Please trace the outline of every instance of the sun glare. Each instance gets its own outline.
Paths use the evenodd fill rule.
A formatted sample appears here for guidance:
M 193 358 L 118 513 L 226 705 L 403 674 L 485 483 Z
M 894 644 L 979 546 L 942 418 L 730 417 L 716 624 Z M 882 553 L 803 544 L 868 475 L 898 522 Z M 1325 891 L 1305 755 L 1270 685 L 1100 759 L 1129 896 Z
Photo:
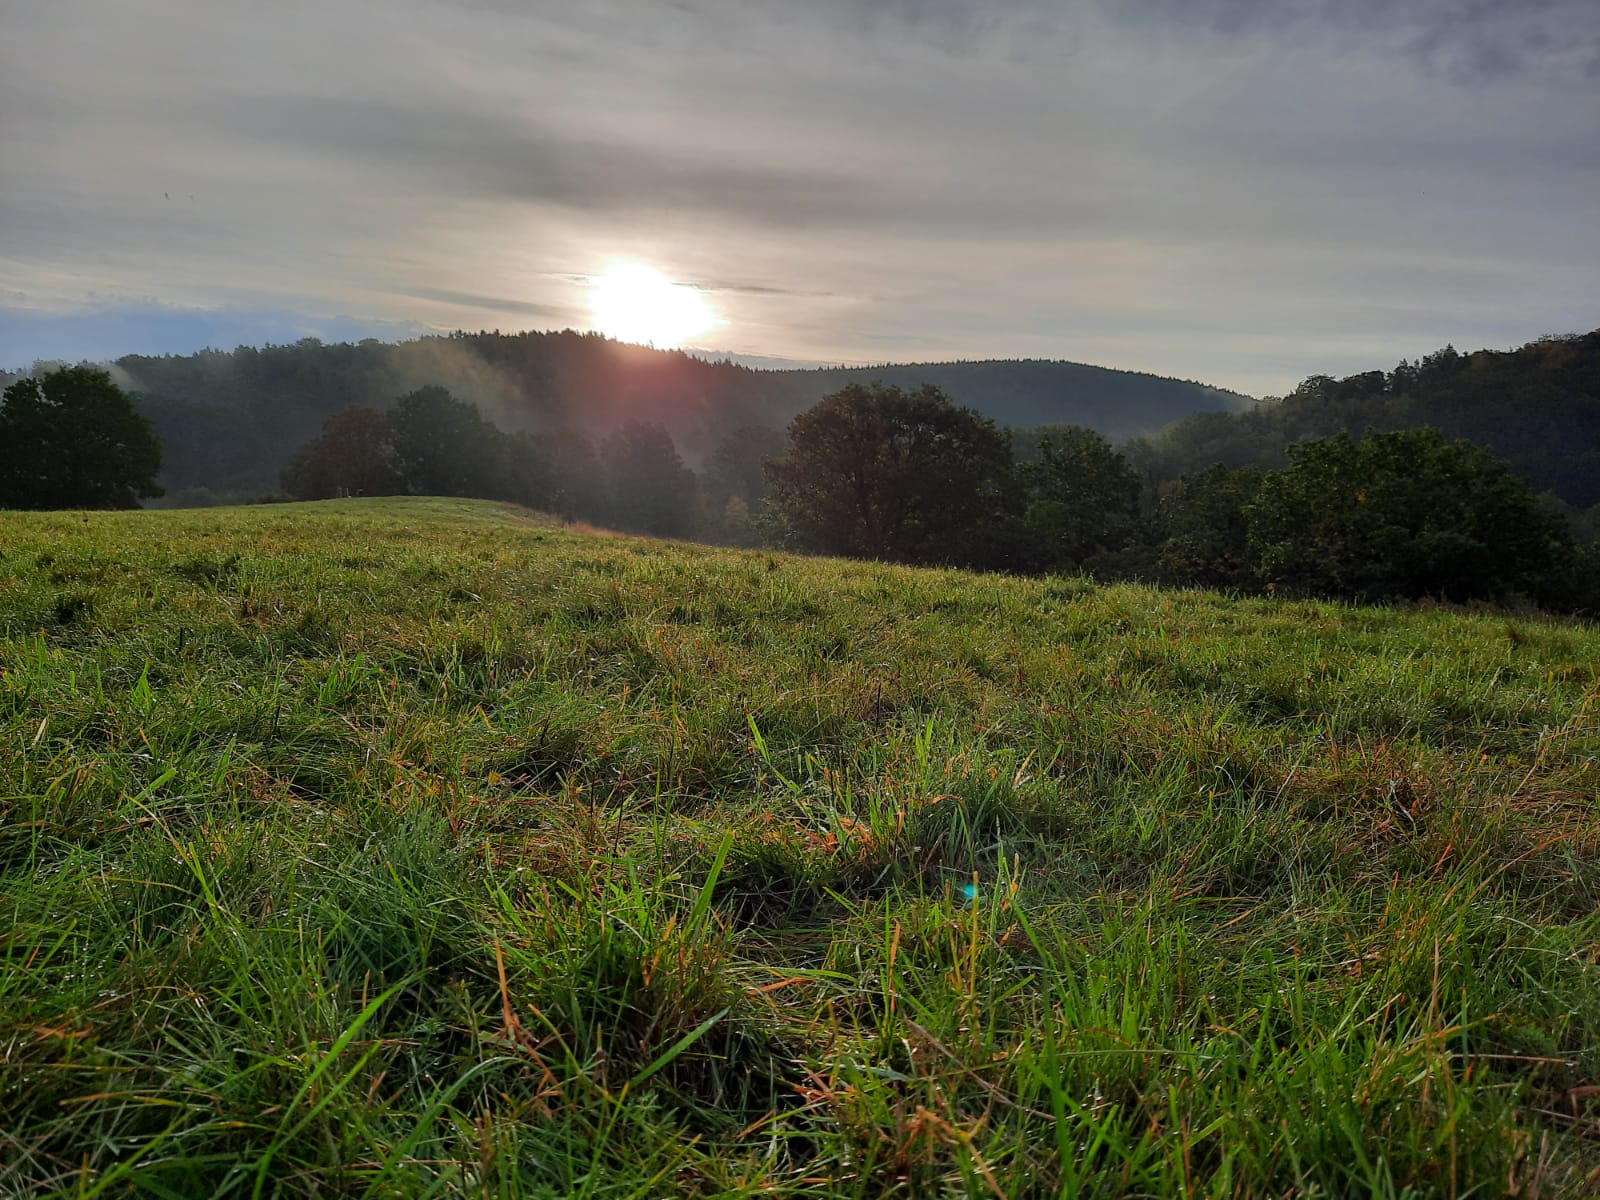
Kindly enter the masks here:
M 674 283 L 654 268 L 638 263 L 625 262 L 613 264 L 591 281 L 591 306 L 596 329 L 601 333 L 621 341 L 651 345 L 660 348 L 679 348 L 688 340 L 721 324 L 704 293 L 692 286 Z

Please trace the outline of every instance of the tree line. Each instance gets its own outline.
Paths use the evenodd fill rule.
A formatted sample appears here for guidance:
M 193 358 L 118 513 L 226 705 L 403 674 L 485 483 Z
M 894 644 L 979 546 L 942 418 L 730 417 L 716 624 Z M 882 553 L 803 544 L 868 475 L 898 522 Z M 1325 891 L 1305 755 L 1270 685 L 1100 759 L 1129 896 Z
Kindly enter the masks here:
M 1266 591 L 1378 601 L 1431 598 L 1457 602 L 1537 603 L 1553 609 L 1600 613 L 1600 546 L 1582 542 L 1566 513 L 1485 448 L 1428 428 L 1307 439 L 1289 446 L 1286 465 L 1278 470 L 1216 465 L 1152 485 L 1126 455 L 1093 430 L 1070 426 L 1039 429 L 1026 459 L 996 424 L 932 388 L 849 387 L 792 422 L 785 454 L 765 464 L 773 489 L 766 528 L 771 539 L 795 549 L 908 563 L 952 565 L 1033 573 L 1083 573 L 1243 591 Z
M 1018 435 L 933 387 L 849 384 L 792 420 L 784 436 L 763 427 L 746 427 L 723 439 L 699 475 L 685 465 L 665 427 L 634 421 L 592 443 L 583 434 L 507 434 L 440 387 L 425 388 L 401 398 L 389 413 L 357 407 L 336 415 L 284 471 L 283 487 L 298 498 L 402 493 L 494 497 L 625 530 L 903 563 L 1034 573 L 1076 572 L 1245 591 L 1268 590 L 1376 601 L 1433 597 L 1449 601 L 1531 602 L 1574 612 L 1600 609 L 1600 560 L 1564 512 L 1485 448 L 1426 428 L 1306 439 L 1288 447 L 1286 465 L 1276 470 L 1218 464 L 1171 480 L 1153 481 L 1099 432 L 1080 426 L 1050 426 Z
M 1346 433 L 1357 439 L 1367 430 L 1396 431 L 1425 426 L 1485 446 L 1543 493 L 1555 496 L 1579 513 L 1600 505 L 1600 329 L 1589 333 L 1544 337 L 1515 349 L 1459 352 L 1449 345 L 1416 361 L 1403 360 L 1389 371 L 1372 370 L 1345 377 L 1312 375 L 1284 397 L 1264 400 L 1242 411 L 1194 413 L 1176 421 L 1154 436 L 1129 441 L 1124 449 L 1132 462 L 1151 478 L 1172 479 L 1203 470 L 1215 463 L 1273 470 L 1286 466 L 1294 443 Z
M 597 439 L 572 430 L 507 432 L 442 386 L 418 387 L 383 410 L 355 404 L 333 415 L 281 472 L 284 493 L 298 499 L 405 494 L 495 498 L 626 531 L 906 563 L 1032 573 L 1080 573 L 1227 589 L 1380 601 L 1429 598 L 1537 605 L 1600 616 L 1600 550 L 1594 513 L 1573 514 L 1484 447 L 1428 427 L 1304 438 L 1288 445 L 1277 469 L 1217 462 L 1164 480 L 1140 465 L 1147 446 L 1117 447 L 1097 431 L 1069 424 L 1011 431 L 936 388 L 852 383 L 797 416 L 784 431 L 746 425 L 722 437 L 697 473 L 685 463 L 668 428 L 630 420 Z M 147 422 L 104 371 L 76 366 L 12 384 L 0 406 L 0 507 L 131 507 L 156 494 L 162 451 Z
M 756 537 L 748 506 L 766 495 L 760 474 L 760 458 L 781 448 L 781 438 L 763 427 L 744 428 L 723 439 L 700 476 L 686 465 L 669 431 L 660 423 L 628 421 L 598 439 L 566 428 L 537 434 L 503 431 L 472 405 L 439 386 L 427 386 L 401 396 L 387 412 L 355 405 L 327 419 L 320 435 L 301 448 L 282 471 L 281 483 L 286 494 L 306 501 L 346 496 L 421 495 L 476 497 L 509 501 L 577 520 L 651 535 L 753 544 Z
M 386 410 L 396 397 L 429 385 L 443 385 L 510 433 L 570 429 L 597 439 L 636 416 L 665 427 L 686 459 L 702 464 L 720 441 L 742 427 L 780 428 L 820 398 L 852 382 L 933 383 L 1004 423 L 1018 427 L 1069 419 L 1121 437 L 1153 432 L 1195 411 L 1245 406 L 1249 398 L 1192 382 L 1063 362 L 1023 361 L 942 363 L 855 368 L 762 369 L 613 341 L 600 335 L 569 331 L 463 332 L 391 342 L 325 343 L 313 337 L 286 344 L 161 356 L 127 355 L 110 365 L 113 376 L 133 397 L 136 409 L 151 419 L 164 448 L 163 484 L 177 503 L 242 499 L 272 490 L 289 456 L 317 434 L 325 420 L 351 405 Z

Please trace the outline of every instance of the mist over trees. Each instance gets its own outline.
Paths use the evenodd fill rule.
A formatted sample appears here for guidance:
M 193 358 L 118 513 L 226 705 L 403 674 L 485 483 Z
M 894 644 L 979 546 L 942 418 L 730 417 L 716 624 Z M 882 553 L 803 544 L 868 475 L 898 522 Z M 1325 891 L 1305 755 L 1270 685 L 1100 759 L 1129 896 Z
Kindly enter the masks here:
M 321 435 L 298 451 L 281 473 L 284 490 L 301 499 L 320 500 L 344 495 L 375 496 L 394 494 L 403 490 L 391 436 L 389 416 L 364 406 L 353 406 L 325 420 Z
M 278 421 L 248 404 L 224 420 L 217 405 L 134 397 L 132 402 L 210 413 L 179 432 L 222 464 L 250 456 L 239 430 L 212 443 L 232 418 L 279 438 L 337 394 L 372 398 L 328 411 L 286 454 L 277 483 L 298 499 L 401 493 L 495 498 L 626 531 L 917 563 L 1025 572 L 1077 572 L 1251 591 L 1388 599 L 1490 600 L 1600 613 L 1600 506 L 1573 507 L 1600 492 L 1600 332 L 1462 356 L 1450 348 L 1387 372 L 1309 379 L 1288 396 L 1243 411 L 1192 414 L 1152 436 L 1115 444 L 1099 429 L 1059 422 L 1009 429 L 932 383 L 857 382 L 850 372 L 760 373 L 576 335 L 427 339 L 397 347 L 316 345 L 159 361 L 183 374 L 208 364 L 224 384 L 242 374 L 292 389 Z M 73 368 L 14 382 L 0 411 L 0 504 L 128 506 L 157 493 L 162 449 L 107 371 Z M 667 378 L 666 392 L 597 398 L 572 422 L 565 400 L 582 365 L 607 362 L 591 379 Z M 760 389 L 795 376 L 845 378 L 837 390 L 778 424 L 749 416 L 772 410 Z M 473 399 L 433 380 L 384 394 L 402 360 L 413 377 L 433 370 L 472 381 Z M 505 363 L 567 366 L 564 380 L 554 371 L 508 376 Z M 994 364 L 957 364 L 974 376 L 1003 375 Z M 579 346 L 568 358 L 527 349 Z M 111 440 L 84 430 L 117 427 Z M 694 392 L 710 378 L 729 386 Z
M 280 485 L 292 497 L 305 500 L 398 494 L 473 497 L 502 500 L 628 531 L 658 536 L 719 538 L 717 523 L 705 518 L 697 476 L 684 464 L 669 433 L 660 425 L 633 421 L 612 432 L 597 446 L 585 435 L 564 430 L 547 434 L 507 433 L 485 417 L 476 406 L 434 385 L 403 395 L 387 413 L 355 405 L 327 419 L 320 434 L 297 452 L 283 472 Z
M 705 468 L 720 446 L 742 429 L 781 430 L 796 415 L 848 384 L 882 382 L 911 389 L 929 382 L 1001 423 L 1026 427 L 1065 420 L 1094 427 L 1114 438 L 1155 433 L 1172 421 L 1199 410 L 1246 407 L 1248 398 L 1197 383 L 1063 362 L 983 362 L 787 370 L 758 369 L 612 341 L 599 335 L 565 332 L 484 332 L 425 337 L 393 344 L 373 340 L 329 345 L 310 337 L 293 344 L 206 351 L 184 356 L 124 356 L 110 368 L 152 423 L 166 451 L 162 483 L 174 494 L 203 488 L 219 497 L 242 498 L 271 491 L 291 457 L 320 432 L 326 419 L 352 406 L 387 411 L 398 397 L 435 384 L 477 407 L 484 417 L 508 433 L 578 432 L 596 442 L 633 419 L 663 426 L 690 467 Z
M 737 498 L 753 508 L 765 500 L 770 492 L 770 485 L 764 467 L 765 459 L 781 457 L 786 443 L 785 434 L 778 428 L 759 425 L 746 425 L 734 429 L 719 441 L 706 462 L 703 477 L 706 501 L 716 509 Z
M 400 397 L 388 417 L 388 429 L 395 467 L 408 493 L 421 495 L 498 497 L 506 494 L 508 447 L 501 431 L 482 416 L 476 406 L 456 398 L 442 386 L 430 385 Z
M 661 425 L 634 421 L 608 434 L 599 447 L 599 456 L 607 487 L 607 509 L 612 523 L 622 528 L 665 537 L 686 537 L 693 532 L 697 516 L 698 484 L 693 473 L 685 466 L 667 430 Z
M 1385 371 L 1367 371 L 1341 379 L 1314 375 L 1285 397 L 1254 402 L 1227 391 L 1160 377 L 1055 362 L 983 362 L 775 371 L 709 361 L 570 332 L 460 334 L 389 343 L 325 344 L 309 337 L 295 344 L 171 356 L 125 356 L 109 368 L 152 425 L 164 448 L 161 482 L 172 494 L 203 488 L 218 497 L 245 498 L 275 489 L 282 469 L 331 416 L 353 406 L 385 411 L 400 397 L 430 385 L 443 386 L 506 432 L 547 435 L 570 431 L 597 441 L 632 419 L 666 427 L 685 462 L 712 483 L 711 458 L 742 428 L 782 429 L 798 414 L 851 383 L 880 383 L 912 390 L 927 383 L 1012 431 L 1019 460 L 1036 455 L 1035 427 L 1064 423 L 1092 428 L 1120 447 L 1148 488 L 1205 470 L 1213 464 L 1278 469 L 1287 464 L 1287 446 L 1308 438 L 1429 426 L 1486 446 L 1543 491 L 1582 511 L 1600 503 L 1600 332 L 1545 338 L 1515 350 L 1460 353 L 1449 347 Z M 706 504 L 721 507 L 732 494 L 710 495 Z

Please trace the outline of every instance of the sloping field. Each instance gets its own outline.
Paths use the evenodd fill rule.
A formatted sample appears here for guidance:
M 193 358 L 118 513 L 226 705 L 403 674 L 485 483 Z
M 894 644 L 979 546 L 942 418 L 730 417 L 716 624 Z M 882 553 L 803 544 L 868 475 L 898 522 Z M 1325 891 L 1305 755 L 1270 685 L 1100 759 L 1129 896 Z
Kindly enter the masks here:
M 1576 1196 L 1600 1180 L 1600 631 L 1516 617 L 1384 610 L 890 568 L 571 533 L 489 503 L 371 501 L 171 513 L 0 515 L 0 1195 L 208 1196 Z

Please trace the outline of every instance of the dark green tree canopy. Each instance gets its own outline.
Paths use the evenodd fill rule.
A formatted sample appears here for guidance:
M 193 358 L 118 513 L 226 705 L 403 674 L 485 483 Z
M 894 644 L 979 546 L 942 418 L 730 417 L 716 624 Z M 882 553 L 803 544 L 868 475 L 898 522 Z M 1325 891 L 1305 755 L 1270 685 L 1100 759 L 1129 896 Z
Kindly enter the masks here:
M 1306 379 L 1290 395 L 1235 413 L 1204 413 L 1182 419 L 1139 446 L 1140 463 L 1161 479 L 1195 474 L 1216 462 L 1278 470 L 1287 462 L 1287 447 L 1298 441 L 1346 432 L 1356 439 L 1369 429 L 1388 431 L 1434 426 L 1446 435 L 1484 445 L 1542 492 L 1549 491 L 1581 511 L 1600 502 L 1600 329 L 1580 335 L 1543 338 L 1511 351 L 1481 350 L 1465 355 L 1448 346 L 1413 362 L 1402 361 L 1391 372 L 1367 371 L 1341 379 L 1320 375 Z
M 164 490 L 154 482 L 162 464 L 161 447 L 148 420 L 135 411 L 131 401 L 106 371 L 86 366 L 60 368 L 39 377 L 20 379 L 6 388 L 0 407 L 0 507 L 38 509 L 135 509 L 140 499 L 162 496 Z
M 1259 493 L 1264 473 L 1252 467 L 1231 468 L 1218 464 L 1194 476 L 1183 479 L 1162 498 L 1158 518 L 1163 539 L 1158 553 L 1157 568 L 1161 578 L 1218 588 L 1249 588 L 1257 582 L 1251 557 L 1247 509 Z
M 951 562 L 965 559 L 975 533 L 1001 513 L 1011 462 L 1010 443 L 992 421 L 954 403 L 938 389 L 928 385 L 914 391 L 878 384 L 849 385 L 799 416 L 789 426 L 786 454 L 765 464 L 775 500 L 799 548 L 901 562 Z
M 1542 506 L 1530 485 L 1483 447 L 1463 441 L 1448 441 L 1435 429 L 1421 429 L 1370 434 L 1357 443 L 1346 434 L 1292 445 L 1289 468 L 1264 477 L 1257 498 L 1247 507 L 1249 539 L 1261 578 L 1302 591 L 1371 599 L 1438 597 L 1455 601 L 1537 594 L 1550 572 L 1571 555 L 1570 535 L 1560 517 Z
M 1028 498 L 1026 524 L 1044 542 L 1047 561 L 1056 566 L 1079 567 L 1097 555 L 1119 547 L 1131 539 L 1138 525 L 1141 483 L 1137 473 L 1100 433 L 1082 426 L 1054 426 L 1039 440 L 1039 457 L 1020 468 Z
M 395 463 L 409 493 L 421 495 L 499 497 L 503 491 L 505 446 L 500 431 L 471 403 L 458 399 L 443 387 L 427 386 L 400 397 L 387 420 Z

